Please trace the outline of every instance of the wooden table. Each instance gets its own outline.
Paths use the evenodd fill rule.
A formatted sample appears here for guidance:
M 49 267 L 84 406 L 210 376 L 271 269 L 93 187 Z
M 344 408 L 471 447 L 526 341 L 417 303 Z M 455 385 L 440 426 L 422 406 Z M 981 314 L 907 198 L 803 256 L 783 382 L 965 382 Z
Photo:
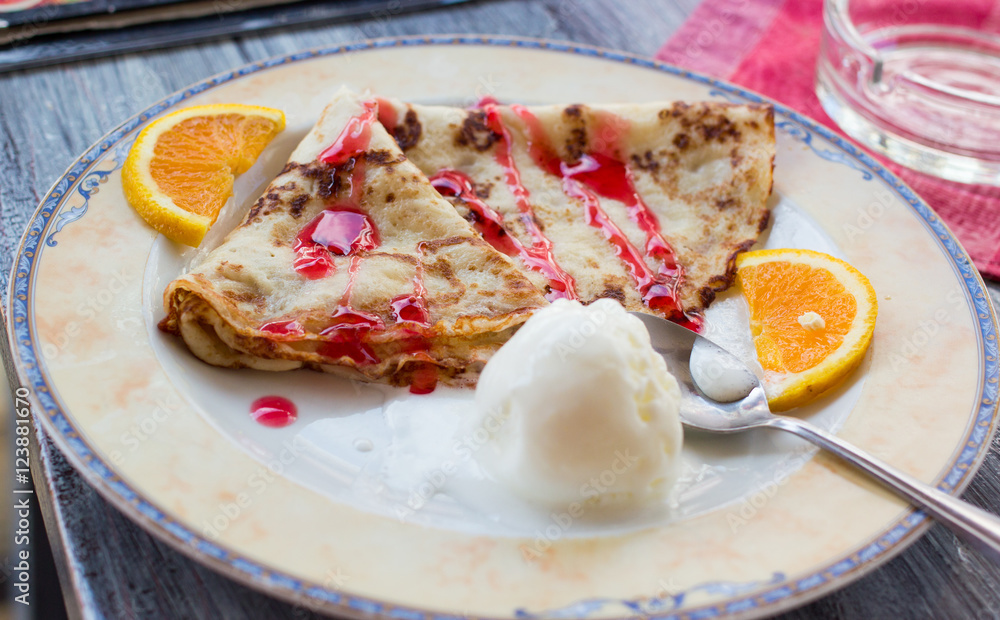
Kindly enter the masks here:
M 625 3 L 606 0 L 507 0 L 476 3 L 406 15 L 377 16 L 352 23 L 255 34 L 236 39 L 0 75 L 0 247 L 0 286 L 5 294 L 12 256 L 27 221 L 49 186 L 83 150 L 126 118 L 185 85 L 236 66 L 309 47 L 331 46 L 367 37 L 435 33 L 495 33 L 564 39 L 652 55 L 696 7 L 698 0 L 644 0 Z M 235 583 L 190 560 L 137 527 L 104 501 L 71 467 L 40 429 L 35 482 L 71 618 L 307 618 L 312 614 Z M 902 618 L 1000 618 L 1000 570 L 937 524 L 922 539 L 881 568 L 845 588 L 781 617 Z M 964 498 L 995 513 L 1000 510 L 1000 458 L 995 444 Z M 1000 305 L 1000 285 L 988 284 L 995 305 Z

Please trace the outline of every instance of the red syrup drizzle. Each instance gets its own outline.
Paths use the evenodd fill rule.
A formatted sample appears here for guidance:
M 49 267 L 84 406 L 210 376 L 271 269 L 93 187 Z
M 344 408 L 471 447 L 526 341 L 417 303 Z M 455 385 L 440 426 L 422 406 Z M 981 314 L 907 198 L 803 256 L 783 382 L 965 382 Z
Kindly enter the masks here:
M 293 265 L 297 272 L 310 279 L 317 279 L 331 275 L 336 271 L 332 258 L 333 253 L 342 256 L 362 251 L 370 251 L 380 245 L 380 239 L 374 224 L 366 214 L 347 206 L 337 206 L 323 211 L 304 227 L 297 237 L 293 248 L 297 255 Z
M 297 241 L 315 244 L 323 247 L 331 253 L 343 256 L 363 251 L 371 251 L 380 245 L 380 239 L 374 224 L 366 213 L 342 206 L 324 210 L 302 230 Z
M 318 160 L 331 165 L 338 166 L 343 164 L 365 152 L 370 144 L 372 125 L 376 119 L 379 108 L 377 100 L 369 100 L 361 103 L 364 109 L 362 113 L 351 118 L 336 140 L 318 156 Z
M 438 370 L 437 366 L 431 362 L 423 361 L 418 362 L 412 373 L 409 391 L 414 394 L 427 394 L 433 392 L 436 387 L 438 380 Z
M 335 273 L 335 266 L 329 253 L 320 245 L 308 243 L 303 243 L 298 238 L 293 248 L 297 255 L 292 265 L 296 271 L 308 279 L 319 279 Z
M 286 398 L 278 396 L 264 396 L 252 402 L 250 409 L 250 414 L 253 419 L 264 426 L 275 428 L 286 427 L 297 420 L 297 409 L 293 402 Z
M 438 380 L 438 366 L 432 362 L 427 354 L 431 345 L 429 334 L 431 326 L 429 312 L 426 303 L 427 292 L 424 285 L 423 256 L 425 246 L 423 242 L 417 245 L 418 256 L 413 281 L 414 290 L 412 294 L 398 296 L 391 303 L 392 312 L 397 324 L 404 330 L 405 337 L 401 339 L 403 350 L 408 353 L 413 353 L 417 359 L 411 377 L 410 392 L 416 394 L 425 394 L 434 391 Z
M 426 304 L 426 291 L 423 285 L 422 265 L 418 259 L 414 281 L 414 292 L 410 295 L 405 294 L 395 298 L 390 304 L 393 316 L 398 324 L 404 325 L 409 328 L 426 329 L 430 327 L 429 314 Z
M 396 298 L 390 303 L 393 315 L 397 322 L 429 327 L 428 320 L 428 312 L 425 306 L 424 299 L 416 292 L 411 295 L 403 295 Z
M 379 359 L 369 345 L 363 340 L 369 332 L 385 329 L 380 316 L 351 308 L 349 301 L 362 258 L 358 253 L 371 251 L 380 245 L 381 241 L 377 228 L 367 214 L 359 210 L 365 171 L 364 153 L 369 148 L 372 130 L 379 108 L 376 100 L 362 102 L 363 112 L 350 119 L 335 141 L 318 155 L 318 160 L 350 174 L 350 191 L 345 201 L 320 213 L 298 235 L 294 248 L 298 255 L 295 265 L 297 271 L 310 278 L 326 277 L 334 272 L 332 255 L 350 256 L 347 285 L 337 307 L 330 317 L 330 324 L 319 333 L 324 339 L 317 351 L 321 355 L 332 358 L 346 357 L 361 365 L 378 363 Z
M 361 365 L 380 363 L 379 358 L 365 340 L 369 332 L 385 330 L 385 324 L 378 315 L 350 307 L 350 298 L 363 257 L 358 253 L 371 251 L 382 243 L 377 229 L 368 216 L 360 210 L 365 161 L 362 156 L 370 145 L 372 126 L 376 118 L 385 125 L 394 127 L 397 115 L 394 107 L 385 100 L 364 101 L 364 110 L 359 116 L 352 118 L 334 143 L 320 154 L 318 160 L 350 173 L 350 194 L 345 202 L 323 211 L 299 233 L 294 248 L 298 255 L 295 265 L 296 270 L 310 278 L 326 277 L 335 271 L 331 255 L 350 255 L 347 284 L 329 325 L 320 332 L 324 339 L 317 352 L 321 355 L 332 358 L 346 357 Z M 403 339 L 404 350 L 415 353 L 418 360 L 411 379 L 410 391 L 421 395 L 433 391 L 437 383 L 437 367 L 426 354 L 431 345 L 425 331 L 430 327 L 423 283 L 422 262 L 418 261 L 413 294 L 398 297 L 391 302 L 393 316 L 409 335 Z M 261 327 L 262 331 L 295 337 L 305 335 L 298 321 L 272 321 Z
M 377 97 L 375 101 L 377 105 L 377 119 L 391 134 L 398 123 L 398 113 L 394 105 L 388 99 Z
M 676 295 L 684 271 L 677 262 L 675 253 L 661 233 L 659 220 L 635 189 L 632 171 L 623 161 L 613 155 L 613 145 L 600 152 L 584 153 L 575 164 L 569 164 L 562 160 L 554 149 L 536 117 L 524 106 L 515 105 L 511 108 L 527 125 L 529 137 L 529 150 L 535 163 L 551 174 L 561 177 L 564 191 L 568 196 L 579 199 L 584 205 L 587 224 L 602 230 L 604 235 L 615 247 L 617 255 L 623 260 L 646 305 L 662 313 L 669 319 L 695 331 L 699 331 L 703 322 L 700 316 L 685 314 Z M 661 264 L 656 274 L 649 268 L 643 255 L 628 239 L 602 208 L 598 196 L 625 203 L 630 218 L 646 235 L 645 253 Z M 598 136 L 621 134 L 615 127 L 622 127 L 625 122 L 610 115 L 605 115 L 598 126 Z
M 293 246 L 296 256 L 293 266 L 297 272 L 309 279 L 320 279 L 334 274 L 336 270 L 331 254 L 345 255 L 357 251 L 374 249 L 379 243 L 376 229 L 366 215 L 357 210 L 361 196 L 361 189 L 364 178 L 364 160 L 361 156 L 368 148 L 371 138 L 371 128 L 379 107 L 376 101 L 364 101 L 362 113 L 350 119 L 336 140 L 319 155 L 318 160 L 350 173 L 350 194 L 345 203 L 323 211 L 299 233 Z
M 469 209 L 473 217 L 473 226 L 492 247 L 510 256 L 520 255 L 526 264 L 548 276 L 552 281 L 557 274 L 550 263 L 535 260 L 528 249 L 515 237 L 511 236 L 504 227 L 503 216 L 494 210 L 476 195 L 473 181 L 462 172 L 450 169 L 444 169 L 439 171 L 428 180 L 442 196 L 459 198 Z
M 535 219 L 534 211 L 530 201 L 530 192 L 523 184 L 512 153 L 512 142 L 510 134 L 503 121 L 496 100 L 491 97 L 484 97 L 476 105 L 484 111 L 487 128 L 501 139 L 496 142 L 495 153 L 496 160 L 504 170 L 505 182 L 515 198 L 521 221 L 532 240 L 532 245 L 525 250 L 531 259 L 530 266 L 543 272 L 549 279 L 549 291 L 545 297 L 551 301 L 560 298 L 576 299 L 575 280 L 558 265 L 553 254 L 553 244 L 541 231 Z
M 293 340 L 305 335 L 305 332 L 301 324 L 295 320 L 281 320 L 269 322 L 261 326 L 258 330 L 278 336 L 287 336 L 289 340 Z
M 347 357 L 358 364 L 374 364 L 380 361 L 371 348 L 363 339 L 370 332 L 384 329 L 384 323 L 378 315 L 351 308 L 349 303 L 351 294 L 362 258 L 355 254 L 351 259 L 348 272 L 348 283 L 335 311 L 331 318 L 331 324 L 319 333 L 327 338 L 317 351 L 321 355 L 333 358 Z

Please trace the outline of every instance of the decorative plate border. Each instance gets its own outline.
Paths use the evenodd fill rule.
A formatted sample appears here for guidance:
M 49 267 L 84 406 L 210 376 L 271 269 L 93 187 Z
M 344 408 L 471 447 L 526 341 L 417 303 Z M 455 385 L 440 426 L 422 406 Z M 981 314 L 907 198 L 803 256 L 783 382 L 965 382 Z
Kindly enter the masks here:
M 156 536 L 198 561 L 205 563 L 232 578 L 304 606 L 332 605 L 341 613 L 354 617 L 376 615 L 407 620 L 454 620 L 453 616 L 422 610 L 387 605 L 377 601 L 351 595 L 271 571 L 199 536 L 141 497 L 90 449 L 58 404 L 39 365 L 29 311 L 35 263 L 42 243 L 55 246 L 54 234 L 86 213 L 87 201 L 95 186 L 111 171 L 91 169 L 105 153 L 114 149 L 116 168 L 128 144 L 121 141 L 139 126 L 180 102 L 213 87 L 256 72 L 319 57 L 391 47 L 439 45 L 490 45 L 564 52 L 630 64 L 671 74 L 712 87 L 712 95 L 773 104 L 776 113 L 786 118 L 781 128 L 828 160 L 859 170 L 866 181 L 878 176 L 917 213 L 938 240 L 961 277 L 975 309 L 984 363 L 979 407 L 961 451 L 937 487 L 946 492 L 959 492 L 969 481 L 988 450 L 996 419 L 1000 374 L 996 317 L 979 273 L 948 228 L 912 190 L 863 151 L 821 125 L 780 104 L 722 81 L 650 59 L 616 51 L 570 43 L 513 37 L 448 35 L 368 40 L 335 47 L 308 50 L 255 63 L 203 80 L 160 101 L 110 132 L 68 168 L 42 201 L 22 238 L 10 278 L 8 329 L 18 376 L 31 385 L 36 406 L 61 449 L 85 478 L 116 506 Z M 564 608 L 535 612 L 512 610 L 512 614 L 524 618 L 560 618 L 592 614 L 612 604 L 651 617 L 667 619 L 714 618 L 730 614 L 743 616 L 777 612 L 814 599 L 839 585 L 843 577 L 857 578 L 902 550 L 902 540 L 915 537 L 929 525 L 922 511 L 913 510 L 881 535 L 848 556 L 812 574 L 791 580 L 779 573 L 770 580 L 748 586 L 759 591 L 751 593 L 738 584 L 702 584 L 690 590 L 724 590 L 741 597 L 724 603 L 681 610 L 687 593 L 673 593 L 664 598 L 638 600 L 585 600 Z M 57 211 L 77 191 L 84 199 L 82 206 L 60 213 L 52 232 L 44 236 Z M 814 133 L 834 144 L 840 151 L 820 150 L 811 142 Z

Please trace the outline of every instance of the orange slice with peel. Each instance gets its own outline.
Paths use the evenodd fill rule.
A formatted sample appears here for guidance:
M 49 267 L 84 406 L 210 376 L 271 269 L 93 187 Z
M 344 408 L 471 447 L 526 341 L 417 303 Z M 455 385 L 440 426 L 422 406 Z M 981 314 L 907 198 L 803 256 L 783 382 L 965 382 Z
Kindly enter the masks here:
M 232 193 L 235 177 L 249 169 L 266 146 L 286 126 L 283 111 L 270 108 L 238 104 L 215 104 L 184 108 L 157 120 L 142 130 L 130 150 L 122 172 L 122 181 L 126 198 L 133 208 L 155 229 L 171 239 L 192 246 L 199 244 Z
M 859 271 L 840 259 L 816 251 L 793 249 L 778 249 L 747 252 L 738 256 L 736 283 L 749 304 L 751 331 L 758 358 L 765 371 L 764 385 L 770 409 L 780 411 L 801 406 L 840 384 L 861 362 L 872 338 L 877 313 L 877 296 L 868 279 Z

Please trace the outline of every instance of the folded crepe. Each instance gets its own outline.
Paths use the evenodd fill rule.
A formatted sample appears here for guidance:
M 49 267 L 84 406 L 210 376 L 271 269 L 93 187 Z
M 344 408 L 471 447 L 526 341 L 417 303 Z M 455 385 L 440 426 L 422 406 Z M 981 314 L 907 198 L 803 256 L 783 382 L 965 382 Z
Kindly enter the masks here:
M 654 311 L 692 327 L 698 325 L 700 312 L 735 279 L 735 255 L 749 248 L 767 226 L 775 146 L 773 109 L 766 105 L 736 105 L 716 102 L 603 105 L 506 106 L 487 99 L 471 109 L 407 104 L 392 100 L 380 100 L 382 119 L 407 156 L 495 247 L 514 257 L 532 282 L 548 291 L 548 296 L 571 296 L 587 303 L 601 297 L 614 297 L 630 311 Z M 498 220 L 510 238 L 493 234 Z
M 165 292 L 166 317 L 161 323 L 162 330 L 180 335 L 196 357 L 216 366 L 287 370 L 304 366 L 355 378 L 414 386 L 415 391 L 429 391 L 439 377 L 451 383 L 471 382 L 489 357 L 546 300 L 509 257 L 495 250 L 444 200 L 415 166 L 409 162 L 375 116 L 377 104 L 341 90 L 291 156 L 289 162 L 234 231 L 191 272 L 170 283 Z
M 162 329 L 180 335 L 194 354 L 212 365 L 278 370 L 305 367 L 430 391 L 438 378 L 449 384 L 473 384 L 486 361 L 536 309 L 561 296 L 588 302 L 603 297 L 615 298 L 628 309 L 656 313 L 697 329 L 702 311 L 733 280 L 735 254 L 750 247 L 767 224 L 774 152 L 773 112 L 769 106 L 694 103 L 587 106 L 503 106 L 487 99 L 471 109 L 415 105 L 387 99 L 368 99 L 342 89 L 241 224 L 200 266 L 167 286 Z

